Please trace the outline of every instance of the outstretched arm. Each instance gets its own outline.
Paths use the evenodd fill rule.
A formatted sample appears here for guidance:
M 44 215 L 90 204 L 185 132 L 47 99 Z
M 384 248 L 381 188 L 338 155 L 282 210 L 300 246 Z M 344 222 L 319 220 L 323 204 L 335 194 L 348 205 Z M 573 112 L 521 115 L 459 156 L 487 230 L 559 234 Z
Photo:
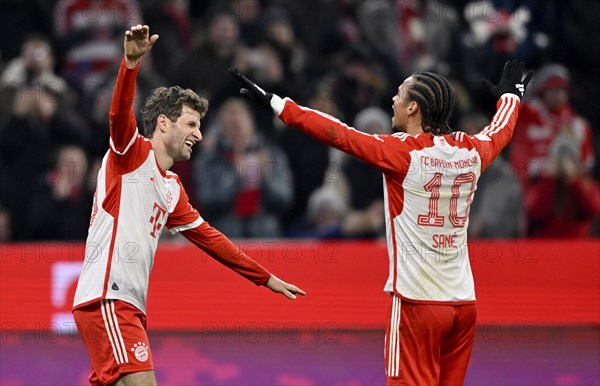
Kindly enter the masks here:
M 283 99 L 276 95 L 265 91 L 234 68 L 230 68 L 230 72 L 243 86 L 239 93 L 256 102 L 259 106 L 272 111 L 287 125 L 291 126 L 307 134 L 318 141 L 350 154 L 369 164 L 378 168 L 383 171 L 399 172 L 405 170 L 408 166 L 407 158 L 402 151 L 407 135 L 403 133 L 399 133 L 392 135 L 371 135 L 358 131 L 335 118 L 322 112 L 298 105 L 288 98 Z M 410 149 L 407 145 L 404 149 Z
M 270 273 L 258 263 L 248 256 L 238 248 L 225 236 L 207 223 L 203 222 L 201 225 L 195 228 L 181 232 L 185 237 L 216 260 L 257 285 L 263 285 L 274 292 L 282 294 L 290 299 L 296 299 L 296 294 L 305 295 L 304 291 L 294 285 L 285 282 Z
M 135 95 L 135 81 L 137 76 L 138 66 L 141 59 L 158 39 L 158 35 L 149 36 L 149 27 L 145 26 L 137 25 L 126 31 L 124 38 L 124 57 L 117 78 L 111 103 L 110 116 L 110 144 L 113 151 L 117 154 L 122 155 L 126 153 L 134 142 L 137 135 L 137 126 L 132 108 L 133 102 Z

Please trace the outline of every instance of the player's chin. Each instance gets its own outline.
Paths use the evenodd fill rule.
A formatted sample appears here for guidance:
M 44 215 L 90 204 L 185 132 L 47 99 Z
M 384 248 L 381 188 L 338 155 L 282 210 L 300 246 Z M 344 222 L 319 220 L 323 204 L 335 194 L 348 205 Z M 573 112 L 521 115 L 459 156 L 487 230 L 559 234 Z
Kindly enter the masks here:
M 178 161 L 187 161 L 191 159 L 191 155 L 192 153 L 191 149 L 188 150 L 186 149 L 181 152 L 180 151 L 179 157 L 175 160 Z

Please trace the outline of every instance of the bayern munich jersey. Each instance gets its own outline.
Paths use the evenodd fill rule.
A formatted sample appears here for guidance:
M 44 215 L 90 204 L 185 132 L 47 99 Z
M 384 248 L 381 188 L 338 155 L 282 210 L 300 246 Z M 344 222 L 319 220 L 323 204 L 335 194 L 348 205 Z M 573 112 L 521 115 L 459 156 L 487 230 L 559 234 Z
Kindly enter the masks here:
M 389 261 L 389 276 L 384 290 L 415 302 L 433 303 L 442 302 L 475 303 L 475 293 L 467 246 L 468 211 L 481 173 L 510 141 L 517 119 L 520 101 L 517 95 L 506 93 L 498 100 L 496 113 L 490 124 L 476 135 L 471 136 L 461 132 L 437 136 L 427 133 L 412 136 L 406 133 L 398 133 L 387 135 L 371 135 L 360 132 L 331 116 L 296 104 L 290 99 L 273 98 L 271 104 L 281 120 L 320 141 L 355 156 L 383 172 L 386 232 Z
M 135 82 L 138 68 L 128 69 L 122 61 L 111 105 L 110 120 L 110 148 L 104 158 L 98 176 L 83 266 L 75 295 L 74 309 L 104 299 L 119 299 L 130 303 L 145 313 L 149 277 L 160 235 L 166 227 L 173 233 L 181 232 L 187 238 L 214 258 L 258 285 L 266 282 L 271 275 L 266 270 L 241 252 L 224 236 L 205 222 L 197 211 L 190 205 L 188 197 L 177 175 L 161 169 L 156 160 L 151 142 L 139 134 L 132 108 L 135 91 Z

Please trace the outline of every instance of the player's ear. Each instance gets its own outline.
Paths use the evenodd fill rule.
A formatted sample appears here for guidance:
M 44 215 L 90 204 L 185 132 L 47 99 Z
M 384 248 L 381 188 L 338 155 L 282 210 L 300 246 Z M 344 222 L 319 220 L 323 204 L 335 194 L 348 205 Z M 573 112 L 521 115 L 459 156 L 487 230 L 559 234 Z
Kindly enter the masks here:
M 166 132 L 167 128 L 168 128 L 167 124 L 167 120 L 168 120 L 167 116 L 163 114 L 160 114 L 157 118 L 156 127 L 162 132 Z
M 416 114 L 419 110 L 419 108 L 418 104 L 414 101 L 410 101 L 408 104 L 407 108 L 407 112 L 409 116 Z

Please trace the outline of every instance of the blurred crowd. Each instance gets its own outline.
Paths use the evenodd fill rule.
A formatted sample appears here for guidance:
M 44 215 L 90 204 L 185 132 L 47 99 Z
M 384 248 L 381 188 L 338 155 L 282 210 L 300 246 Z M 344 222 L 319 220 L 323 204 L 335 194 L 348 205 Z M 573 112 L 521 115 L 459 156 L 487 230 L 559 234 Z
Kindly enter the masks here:
M 418 71 L 434 71 L 450 78 L 459 99 L 450 126 L 473 135 L 487 125 L 495 110 L 495 102 L 479 84 L 483 77 L 497 82 L 506 59 L 521 58 L 536 75 L 524 100 L 513 142 L 482 175 L 471 210 L 470 236 L 483 238 L 556 237 L 598 237 L 600 208 L 599 171 L 595 158 L 599 146 L 600 102 L 600 2 L 583 0 L 497 0 L 493 1 L 395 0 L 225 0 L 204 1 L 176 0 L 1 0 L 0 9 L 0 241 L 49 240 L 82 240 L 86 237 L 98 169 L 108 146 L 108 113 L 116 72 L 123 54 L 122 42 L 124 30 L 134 24 L 146 24 L 161 37 L 142 64 L 138 79 L 134 110 L 137 114 L 152 88 L 178 84 L 210 99 L 210 109 L 202 123 L 203 141 L 194 151 L 192 161 L 174 165 L 192 201 L 205 219 L 232 238 L 290 237 L 331 239 L 383 237 L 384 229 L 382 174 L 357 160 L 312 140 L 238 98 L 238 86 L 226 69 L 236 66 L 270 91 L 330 114 L 366 133 L 390 133 L 391 99 L 406 76 Z

